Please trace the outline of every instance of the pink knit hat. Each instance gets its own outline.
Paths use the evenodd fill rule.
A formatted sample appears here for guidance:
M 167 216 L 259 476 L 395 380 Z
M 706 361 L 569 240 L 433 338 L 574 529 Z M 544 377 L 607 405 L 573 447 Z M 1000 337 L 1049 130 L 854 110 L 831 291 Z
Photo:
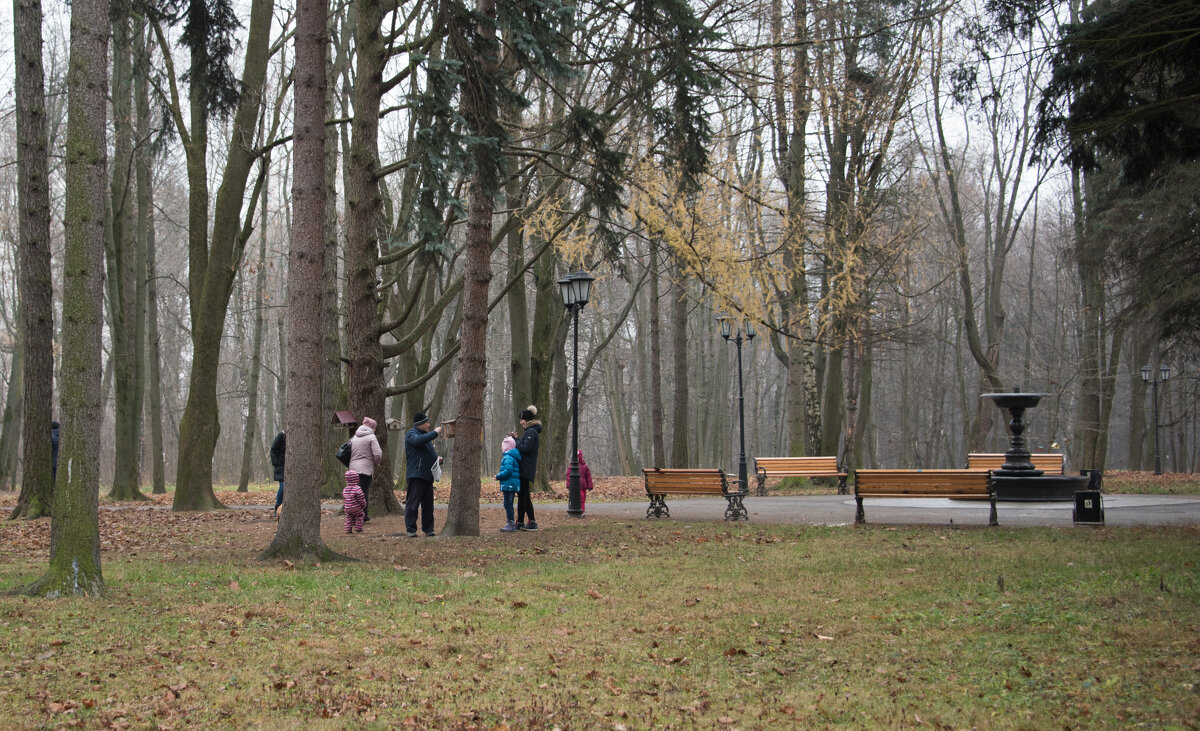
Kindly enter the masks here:
M 348 486 L 358 486 L 359 482 L 359 475 L 357 471 L 351 470 L 345 471 L 345 479 Z
M 505 436 L 502 442 L 502 450 L 506 452 L 516 447 L 516 443 L 515 439 L 511 436 Z
M 373 419 L 369 417 L 364 417 L 362 420 L 362 424 L 374 430 L 377 426 L 377 422 Z

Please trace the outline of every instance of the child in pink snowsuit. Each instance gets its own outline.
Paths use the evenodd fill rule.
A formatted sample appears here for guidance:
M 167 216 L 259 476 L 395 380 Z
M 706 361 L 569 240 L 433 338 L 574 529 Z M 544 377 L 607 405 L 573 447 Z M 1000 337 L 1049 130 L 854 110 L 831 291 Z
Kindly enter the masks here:
M 361 533 L 363 529 L 363 520 L 365 515 L 366 503 L 365 497 L 359 485 L 359 474 L 353 470 L 345 472 L 346 486 L 343 491 L 345 522 L 344 533 L 356 532 Z
M 593 479 L 590 469 L 584 460 L 582 450 L 577 450 L 577 457 L 579 465 L 580 485 L 580 507 L 582 515 L 585 508 L 587 492 L 593 489 Z M 566 480 L 568 491 L 570 486 L 570 466 L 568 465 L 566 476 Z

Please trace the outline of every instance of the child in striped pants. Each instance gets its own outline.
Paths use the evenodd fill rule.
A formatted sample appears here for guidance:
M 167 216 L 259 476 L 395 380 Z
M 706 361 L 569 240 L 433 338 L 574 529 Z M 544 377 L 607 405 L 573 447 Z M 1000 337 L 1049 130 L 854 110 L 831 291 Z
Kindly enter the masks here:
M 355 470 L 350 470 L 345 473 L 346 486 L 343 491 L 345 522 L 344 533 L 356 532 L 361 533 L 363 529 L 363 521 L 366 509 L 366 502 L 364 494 L 359 485 L 359 475 Z

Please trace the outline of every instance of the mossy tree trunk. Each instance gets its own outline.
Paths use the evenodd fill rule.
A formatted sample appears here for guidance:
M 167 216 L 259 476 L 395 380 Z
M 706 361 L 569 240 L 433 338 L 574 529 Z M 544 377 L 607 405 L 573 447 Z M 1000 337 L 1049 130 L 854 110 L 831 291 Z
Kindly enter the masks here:
M 65 241 L 63 315 L 61 476 L 55 495 L 51 535 L 49 571 L 25 590 L 35 596 L 96 595 L 103 592 L 98 515 L 99 463 L 101 417 L 101 335 L 103 324 L 103 263 L 105 230 L 107 61 L 108 7 L 106 0 L 74 0 L 71 15 L 71 45 L 68 78 L 68 118 L 66 148 L 66 195 L 64 213 Z
M 175 511 L 206 510 L 222 507 L 213 491 L 212 460 L 220 430 L 217 402 L 217 384 L 223 329 L 232 287 L 248 234 L 243 228 L 242 212 L 249 174 L 258 153 L 253 147 L 271 46 L 269 40 L 273 7 L 272 0 L 253 0 L 240 94 L 234 115 L 226 165 L 214 208 L 211 241 L 208 236 L 207 137 L 208 99 L 195 83 L 191 100 L 192 129 L 186 133 L 181 107 L 176 98 L 172 108 L 187 154 L 189 182 L 189 298 L 193 352 L 186 405 L 180 424 L 175 497 L 173 507 Z M 255 213 L 257 195 L 250 195 L 246 212 L 247 222 Z M 193 59 L 193 72 L 199 64 Z
M 53 344 L 54 332 L 51 271 L 49 182 L 48 177 L 48 138 L 42 57 L 42 13 L 40 0 L 18 0 L 14 3 L 16 74 L 20 263 L 20 306 L 23 331 L 13 375 L 14 390 L 6 401 L 4 440 L 0 442 L 0 484 L 5 474 L 15 474 L 15 457 L 20 433 L 24 430 L 22 487 L 18 502 L 9 518 L 38 518 L 50 513 L 53 496 L 50 429 L 53 394 Z

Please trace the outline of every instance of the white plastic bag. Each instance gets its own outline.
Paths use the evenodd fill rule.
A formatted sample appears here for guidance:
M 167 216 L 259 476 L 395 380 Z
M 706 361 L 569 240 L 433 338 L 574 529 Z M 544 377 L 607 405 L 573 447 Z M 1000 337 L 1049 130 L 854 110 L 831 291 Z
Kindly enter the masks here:
M 432 475 L 435 482 L 440 480 L 443 474 L 442 465 L 442 457 L 439 456 L 435 462 L 431 469 Z

